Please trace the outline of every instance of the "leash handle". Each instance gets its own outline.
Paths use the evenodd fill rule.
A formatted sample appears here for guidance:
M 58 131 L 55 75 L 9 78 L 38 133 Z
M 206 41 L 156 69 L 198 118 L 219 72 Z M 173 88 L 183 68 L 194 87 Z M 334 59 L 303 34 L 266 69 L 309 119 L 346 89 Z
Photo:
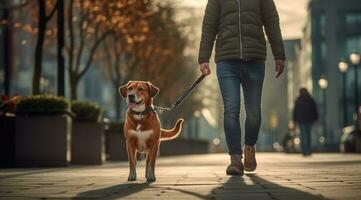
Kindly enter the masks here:
M 202 74 L 185 92 L 182 96 L 178 97 L 178 98 L 174 104 L 172 106 L 168 107 L 154 106 L 154 110 L 159 112 L 162 113 L 166 111 L 172 111 L 173 109 L 178 107 L 184 100 L 193 90 L 193 89 L 206 77 Z
M 193 90 L 205 77 L 203 74 L 188 88 L 182 96 L 180 96 L 172 106 L 171 108 L 173 109 L 174 108 L 178 107 L 184 100 Z

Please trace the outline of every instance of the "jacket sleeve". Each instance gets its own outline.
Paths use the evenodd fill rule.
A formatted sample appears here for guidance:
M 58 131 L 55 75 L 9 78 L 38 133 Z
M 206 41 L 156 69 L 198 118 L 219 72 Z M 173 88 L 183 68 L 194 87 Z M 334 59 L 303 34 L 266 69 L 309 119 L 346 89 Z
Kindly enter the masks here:
M 216 38 L 217 31 L 219 22 L 219 8 L 219 4 L 218 0 L 208 0 L 208 2 L 205 11 L 204 20 L 203 18 L 202 32 L 199 51 L 198 60 L 199 63 L 209 62 L 212 52 L 215 38 Z
M 262 20 L 265 30 L 266 34 L 271 46 L 273 55 L 275 59 L 280 59 L 285 60 L 285 54 L 283 41 L 280 26 L 279 20 L 279 16 L 275 5 L 273 0 L 262 0 L 261 10 L 262 16 Z

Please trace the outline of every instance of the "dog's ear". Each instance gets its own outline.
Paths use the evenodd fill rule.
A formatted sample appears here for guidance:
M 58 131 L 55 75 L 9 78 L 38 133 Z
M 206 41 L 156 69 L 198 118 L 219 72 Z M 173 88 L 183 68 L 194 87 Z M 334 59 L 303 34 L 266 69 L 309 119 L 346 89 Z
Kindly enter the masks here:
M 159 91 L 159 88 L 158 88 L 148 81 L 147 83 L 148 83 L 150 90 L 150 96 L 153 97 L 157 95 Z
M 126 98 L 127 92 L 127 87 L 129 83 L 128 81 L 128 83 L 123 85 L 119 87 L 119 91 L 120 95 L 124 98 Z

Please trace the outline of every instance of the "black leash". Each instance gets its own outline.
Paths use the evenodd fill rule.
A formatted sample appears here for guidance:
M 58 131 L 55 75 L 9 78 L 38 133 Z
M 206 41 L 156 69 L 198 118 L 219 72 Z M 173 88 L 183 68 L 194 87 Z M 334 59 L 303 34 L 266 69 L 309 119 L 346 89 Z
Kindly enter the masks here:
M 154 106 L 153 110 L 155 111 L 159 111 L 161 113 L 167 111 L 171 111 L 179 106 L 185 99 L 193 90 L 205 77 L 203 74 L 185 91 L 185 93 L 179 97 L 178 98 L 174 104 L 169 107 Z

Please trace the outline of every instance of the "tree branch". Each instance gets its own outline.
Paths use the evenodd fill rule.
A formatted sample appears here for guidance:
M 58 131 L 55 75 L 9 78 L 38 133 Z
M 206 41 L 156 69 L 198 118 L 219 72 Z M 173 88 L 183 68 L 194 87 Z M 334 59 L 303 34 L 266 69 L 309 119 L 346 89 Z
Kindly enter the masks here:
M 74 50 L 74 35 L 72 19 L 73 17 L 73 0 L 70 0 L 68 8 L 68 21 L 69 39 L 70 43 L 69 52 L 69 69 L 72 73 L 73 69 L 73 62 L 74 54 L 73 56 Z
M 78 25 L 79 26 L 78 30 L 79 30 L 78 36 L 80 44 L 79 45 L 79 49 L 78 47 L 77 53 L 75 67 L 75 72 L 77 73 L 79 72 L 81 59 L 84 47 L 84 39 L 85 41 L 84 33 L 82 25 L 85 20 L 84 14 L 81 14 L 82 16 L 80 21 Z
M 47 24 L 48 21 L 49 22 L 53 15 L 54 15 L 55 11 L 57 11 L 58 4 L 60 0 L 57 0 L 57 1 L 54 6 L 50 13 L 49 12 L 49 16 L 48 14 L 45 19 Z
M 111 32 L 112 31 L 107 31 L 109 32 L 104 33 L 95 43 L 93 47 L 92 47 L 90 52 L 89 57 L 85 66 L 78 75 L 78 79 L 80 79 L 90 67 L 92 63 L 94 55 L 97 49 L 101 43 Z
M 104 61 L 108 64 L 106 64 L 108 75 L 110 78 L 113 83 L 115 79 L 114 74 L 112 71 L 113 65 L 113 60 L 111 55 L 110 54 L 111 52 L 109 47 L 107 43 L 107 42 L 106 40 L 103 44 L 104 51 L 106 56 L 104 57 L 106 57 L 106 61 Z

